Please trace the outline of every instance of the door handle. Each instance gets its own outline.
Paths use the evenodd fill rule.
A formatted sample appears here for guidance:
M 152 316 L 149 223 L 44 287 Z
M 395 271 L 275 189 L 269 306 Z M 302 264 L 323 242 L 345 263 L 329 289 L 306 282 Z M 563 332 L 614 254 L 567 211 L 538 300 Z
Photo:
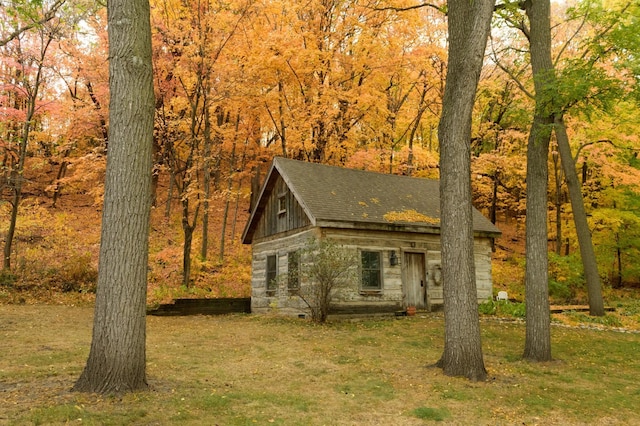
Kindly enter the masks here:
M 424 287 L 424 282 L 425 281 L 421 280 L 421 287 Z

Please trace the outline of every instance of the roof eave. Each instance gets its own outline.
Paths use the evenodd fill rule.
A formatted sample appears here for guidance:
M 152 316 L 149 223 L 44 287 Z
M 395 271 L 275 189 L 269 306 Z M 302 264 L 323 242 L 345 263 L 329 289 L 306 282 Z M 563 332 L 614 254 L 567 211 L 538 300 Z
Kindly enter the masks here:
M 353 229 L 372 230 L 383 231 L 434 234 L 441 234 L 440 225 L 433 225 L 409 223 L 403 223 L 395 222 L 389 223 L 373 222 L 341 221 L 325 219 L 317 219 L 316 226 L 323 228 Z M 501 231 L 474 230 L 474 236 L 479 237 L 496 238 L 501 235 Z

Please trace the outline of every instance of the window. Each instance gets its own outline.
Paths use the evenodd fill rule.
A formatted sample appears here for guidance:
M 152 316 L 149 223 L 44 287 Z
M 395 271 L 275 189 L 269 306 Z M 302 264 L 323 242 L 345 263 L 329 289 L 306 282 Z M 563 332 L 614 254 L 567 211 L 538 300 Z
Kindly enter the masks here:
M 287 194 L 280 194 L 278 198 L 278 214 L 280 215 L 285 214 L 287 210 L 286 195 Z
M 382 290 L 381 263 L 381 257 L 380 252 L 366 251 L 361 251 L 361 258 L 362 284 L 362 290 Z
M 300 252 L 298 251 L 288 252 L 288 288 L 290 292 L 296 292 L 300 287 L 300 266 L 299 262 L 300 258 Z
M 277 274 L 277 259 L 276 255 L 268 255 L 266 261 L 267 259 L 266 266 L 266 281 L 267 295 L 275 295 L 277 284 L 276 280 Z

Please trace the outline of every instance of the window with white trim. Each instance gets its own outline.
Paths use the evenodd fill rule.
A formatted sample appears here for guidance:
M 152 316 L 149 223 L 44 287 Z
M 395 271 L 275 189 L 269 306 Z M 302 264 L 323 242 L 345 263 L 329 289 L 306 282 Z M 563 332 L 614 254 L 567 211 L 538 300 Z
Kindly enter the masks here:
M 382 290 L 382 279 L 381 252 L 375 251 L 361 251 L 361 290 L 366 291 L 378 291 Z
M 287 211 L 286 193 L 284 194 L 280 194 L 278 197 L 278 215 L 284 215 Z

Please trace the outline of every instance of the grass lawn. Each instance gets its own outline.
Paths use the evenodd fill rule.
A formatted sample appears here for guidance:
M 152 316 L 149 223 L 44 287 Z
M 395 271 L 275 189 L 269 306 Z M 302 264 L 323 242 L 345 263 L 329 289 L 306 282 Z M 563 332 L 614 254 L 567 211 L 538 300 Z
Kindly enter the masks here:
M 489 424 L 494 425 L 640 424 L 640 335 L 553 326 L 552 332 L 554 361 L 549 363 L 531 363 L 520 360 L 524 342 L 524 324 L 483 320 L 482 325 L 484 353 L 490 380 L 481 384 L 444 376 L 439 369 L 431 367 L 443 350 L 443 316 L 434 313 L 407 318 L 334 322 L 320 327 L 303 320 L 241 315 L 214 317 L 148 317 L 147 351 L 149 391 L 117 397 L 73 393 L 69 391 L 85 364 L 91 339 L 92 307 L 1 305 L 0 310 L 0 424 L 193 425 L 353 425 Z

